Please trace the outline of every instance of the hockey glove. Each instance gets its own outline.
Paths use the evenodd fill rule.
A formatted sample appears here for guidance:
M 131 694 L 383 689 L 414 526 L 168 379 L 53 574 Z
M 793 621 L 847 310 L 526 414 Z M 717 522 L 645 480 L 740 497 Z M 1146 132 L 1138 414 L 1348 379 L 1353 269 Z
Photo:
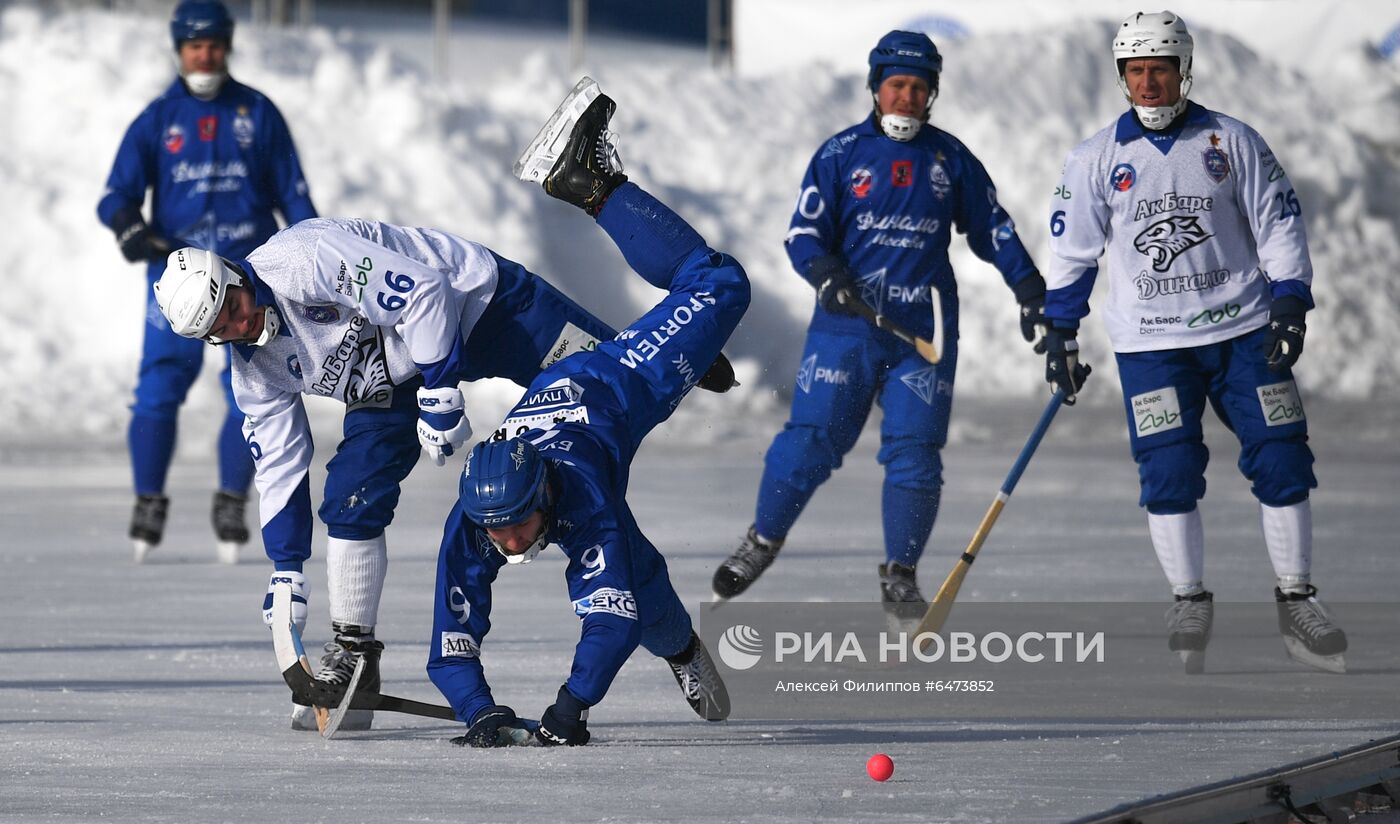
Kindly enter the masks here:
M 438 466 L 444 466 L 446 457 L 450 456 L 471 437 L 472 428 L 464 412 L 464 400 L 461 391 L 455 387 L 442 387 L 431 390 L 421 386 L 417 392 L 419 415 L 417 434 L 425 454 Z
M 696 384 L 702 389 L 717 393 L 725 393 L 738 384 L 736 380 L 733 367 L 725 355 L 721 352 L 713 363 Z
M 1033 344 L 1033 351 L 1037 354 L 1043 354 L 1046 350 L 1045 337 L 1048 327 L 1044 309 L 1046 288 L 1042 277 L 1036 273 L 1019 281 L 1013 288 L 1019 307 L 1020 329 L 1024 340 Z
M 164 260 L 171 250 L 169 242 L 151 230 L 141 214 L 139 207 L 127 206 L 119 210 L 114 214 L 111 226 L 124 257 L 131 262 L 156 261 Z
M 855 278 L 844 259 L 837 255 L 824 255 L 813 259 L 809 267 L 808 278 L 816 290 L 816 301 L 827 311 L 834 314 L 854 315 L 842 298 L 855 288 Z
M 1077 330 L 1052 327 L 1048 329 L 1045 340 L 1046 358 L 1046 379 L 1053 391 L 1061 389 L 1065 392 L 1065 405 L 1074 405 L 1078 391 L 1091 371 L 1088 365 L 1079 363 L 1078 356 Z
M 270 627 L 272 623 L 273 589 L 279 583 L 290 583 L 292 590 L 292 618 L 299 634 L 303 631 L 307 622 L 309 590 L 309 586 L 303 573 L 298 571 L 274 571 L 271 576 L 263 604 L 263 622 Z
M 1292 296 L 1286 296 L 1274 300 L 1271 307 L 1270 322 L 1264 341 L 1264 349 L 1269 371 L 1278 372 L 1289 370 L 1296 364 L 1303 350 L 1306 328 L 1305 319 L 1306 305 L 1302 299 Z
M 560 745 L 575 746 L 586 745 L 591 738 L 587 725 L 588 706 L 572 695 L 565 686 L 561 686 L 554 705 L 550 706 L 541 716 L 539 728 L 535 732 L 536 739 L 544 746 L 556 746 Z
M 459 746 L 468 746 L 476 748 L 492 748 L 512 745 L 518 743 L 514 732 L 518 730 L 524 732 L 525 728 L 513 710 L 507 706 L 494 705 L 478 712 L 465 735 L 451 739 L 453 743 Z

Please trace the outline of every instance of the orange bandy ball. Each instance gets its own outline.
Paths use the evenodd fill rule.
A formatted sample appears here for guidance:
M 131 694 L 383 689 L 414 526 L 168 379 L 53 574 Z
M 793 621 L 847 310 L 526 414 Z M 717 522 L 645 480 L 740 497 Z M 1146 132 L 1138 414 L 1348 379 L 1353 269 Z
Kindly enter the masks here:
M 888 780 L 892 775 L 894 771 L 894 765 L 892 760 L 886 755 L 882 753 L 871 756 L 866 765 L 867 772 L 872 779 L 878 782 L 882 782 Z

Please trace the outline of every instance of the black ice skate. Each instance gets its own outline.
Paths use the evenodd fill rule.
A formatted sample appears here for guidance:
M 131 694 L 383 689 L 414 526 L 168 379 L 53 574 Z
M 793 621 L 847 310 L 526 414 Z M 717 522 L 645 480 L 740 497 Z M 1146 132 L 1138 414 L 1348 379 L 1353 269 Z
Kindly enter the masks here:
M 1337 673 L 1346 673 L 1344 653 L 1348 647 L 1347 637 L 1325 607 L 1316 597 L 1317 589 L 1309 584 L 1305 592 L 1285 594 L 1277 587 L 1275 593 L 1279 627 L 1287 653 L 1296 661 L 1326 671 Z
M 913 637 L 928 608 L 928 602 L 923 596 L 917 584 L 915 567 L 907 566 L 892 561 L 878 566 L 882 603 L 890 630 L 894 635 L 903 632 Z
M 727 690 L 705 646 L 696 634 L 692 631 L 690 643 L 684 651 L 666 660 L 690 707 L 703 719 L 709 721 L 724 721 L 730 713 L 730 703 Z
M 135 564 L 143 563 L 148 554 L 161 542 L 168 512 L 169 498 L 163 495 L 138 495 L 134 505 L 129 530 L 129 537 L 133 543 Z
M 771 542 L 759 537 L 752 525 L 738 549 L 720 565 L 713 577 L 713 589 L 716 601 L 723 601 L 743 593 L 774 561 L 783 544 L 783 541 Z
M 384 644 L 364 634 L 347 630 L 359 630 L 359 627 L 337 626 L 337 639 L 325 645 L 315 679 L 318 690 L 317 705 L 336 708 L 344 698 L 362 658 L 364 663 L 355 692 L 380 692 L 379 664 Z M 345 711 L 339 730 L 367 730 L 371 728 L 374 710 L 352 709 Z M 318 730 L 313 710 L 294 700 L 295 706 L 292 719 L 292 729 L 311 731 Z
M 245 516 L 247 497 L 219 490 L 213 496 L 211 519 L 215 534 L 217 556 L 222 563 L 236 564 L 241 547 L 249 541 L 249 533 Z
M 615 136 L 607 130 L 616 104 L 603 93 L 591 78 L 583 77 L 556 110 L 513 167 L 514 174 L 523 181 L 542 183 L 547 194 L 579 207 L 595 218 L 608 196 L 627 179 L 615 146 Z
M 1179 652 L 1186 674 L 1199 674 L 1203 672 L 1206 647 L 1210 640 L 1213 623 L 1213 592 L 1204 591 L 1190 596 L 1176 595 L 1174 603 L 1166 613 L 1169 636 L 1169 650 Z

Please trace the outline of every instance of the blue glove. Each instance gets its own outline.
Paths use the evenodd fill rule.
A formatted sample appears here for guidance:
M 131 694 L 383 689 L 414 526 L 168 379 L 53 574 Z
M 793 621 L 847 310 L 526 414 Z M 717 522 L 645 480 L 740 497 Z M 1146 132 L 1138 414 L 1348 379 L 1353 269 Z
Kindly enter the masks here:
M 417 434 L 425 454 L 438 466 L 444 466 L 446 457 L 450 456 L 470 438 L 473 429 L 465 415 L 463 394 L 456 386 L 431 389 L 422 386 L 416 391 L 420 417 L 417 426 Z
M 1049 325 L 1044 312 L 1046 287 L 1043 279 L 1038 272 L 1019 281 L 1013 288 L 1019 307 L 1020 329 L 1024 340 L 1033 344 L 1033 350 L 1037 355 L 1046 352 L 1045 336 Z
M 1065 393 L 1064 405 L 1074 405 L 1077 392 L 1082 386 L 1092 369 L 1086 364 L 1079 364 L 1078 356 L 1077 330 L 1051 326 L 1047 331 L 1045 340 L 1046 358 L 1046 379 L 1052 390 L 1062 389 Z
M 586 745 L 592 737 L 586 726 L 588 706 L 576 698 L 568 691 L 566 686 L 561 686 L 554 705 L 550 706 L 541 717 L 539 727 L 535 732 L 536 739 L 544 746 L 556 746 L 560 745 L 575 746 Z
M 461 746 L 468 746 L 476 748 L 492 748 L 512 745 L 518 742 L 512 733 L 516 730 L 525 730 L 524 725 L 509 706 L 493 705 L 478 712 L 470 725 L 465 735 L 451 739 L 452 743 Z
M 144 219 L 139 207 L 126 206 L 116 212 L 113 217 L 111 226 L 124 257 L 130 262 L 161 261 L 165 260 L 171 250 L 169 241 L 152 231 Z
M 1293 368 L 1302 353 L 1306 331 L 1305 314 L 1308 308 L 1303 300 L 1294 296 L 1285 296 L 1274 300 L 1271 307 L 1270 322 L 1264 341 L 1264 351 L 1269 371 L 1280 372 Z
M 841 300 L 843 293 L 850 292 L 855 289 L 855 277 L 844 259 L 838 255 L 824 255 L 813 259 L 810 264 L 807 277 L 817 291 L 816 300 L 827 311 L 834 314 L 850 315 L 854 314 Z

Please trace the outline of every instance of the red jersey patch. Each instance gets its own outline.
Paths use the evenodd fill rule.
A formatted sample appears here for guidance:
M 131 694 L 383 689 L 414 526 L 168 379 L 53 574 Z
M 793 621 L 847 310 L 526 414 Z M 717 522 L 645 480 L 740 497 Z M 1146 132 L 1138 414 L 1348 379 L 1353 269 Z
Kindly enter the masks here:
M 201 141 L 209 142 L 214 140 L 217 132 L 217 124 L 218 120 L 217 116 L 212 115 L 199 118 L 198 123 L 198 127 L 199 137 Z
M 897 160 L 892 162 L 891 171 L 891 177 L 893 186 L 898 187 L 907 187 L 912 185 L 913 176 L 912 173 L 912 161 L 908 160 Z

